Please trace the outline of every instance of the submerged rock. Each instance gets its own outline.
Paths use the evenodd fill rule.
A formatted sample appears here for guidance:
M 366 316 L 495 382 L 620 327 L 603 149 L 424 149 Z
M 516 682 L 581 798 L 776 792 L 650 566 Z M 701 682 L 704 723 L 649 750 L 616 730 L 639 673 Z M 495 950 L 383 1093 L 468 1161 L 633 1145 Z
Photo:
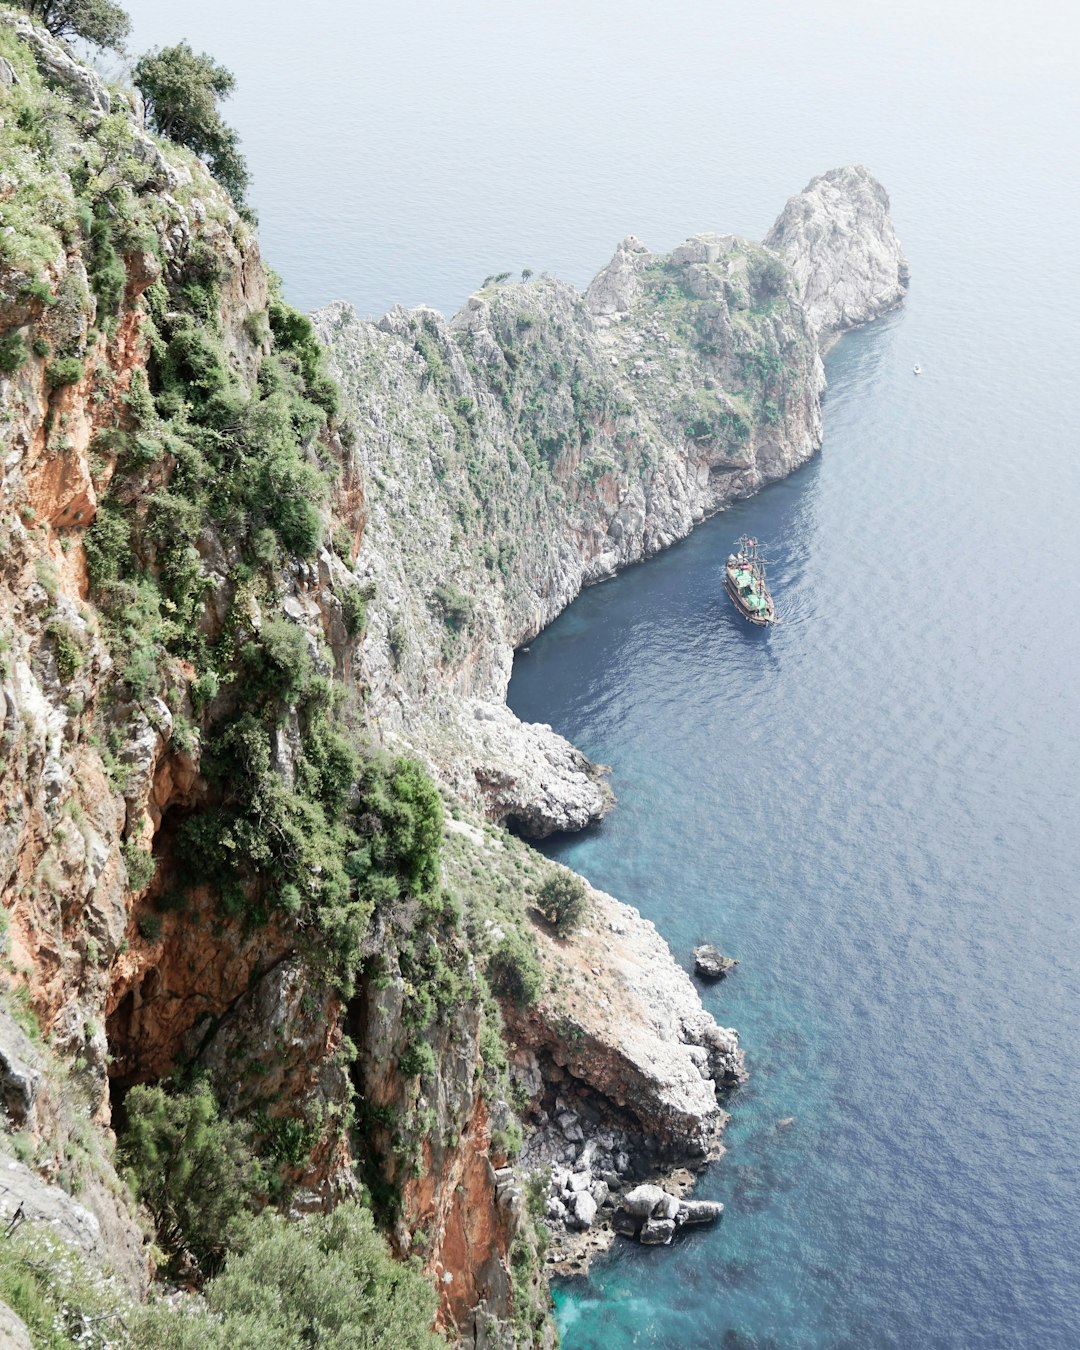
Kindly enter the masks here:
M 713 980 L 724 977 L 728 971 L 738 964 L 738 960 L 723 955 L 716 946 L 708 943 L 695 947 L 693 953 L 695 965 L 695 973 L 702 978 Z

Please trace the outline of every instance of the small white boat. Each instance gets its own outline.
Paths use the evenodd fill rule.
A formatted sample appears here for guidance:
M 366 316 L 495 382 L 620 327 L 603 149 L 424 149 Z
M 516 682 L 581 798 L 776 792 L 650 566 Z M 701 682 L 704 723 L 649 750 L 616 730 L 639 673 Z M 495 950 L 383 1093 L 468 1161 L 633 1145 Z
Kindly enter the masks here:
M 920 375 L 922 372 L 922 368 L 920 364 L 916 363 L 913 367 L 913 373 L 916 375 Z

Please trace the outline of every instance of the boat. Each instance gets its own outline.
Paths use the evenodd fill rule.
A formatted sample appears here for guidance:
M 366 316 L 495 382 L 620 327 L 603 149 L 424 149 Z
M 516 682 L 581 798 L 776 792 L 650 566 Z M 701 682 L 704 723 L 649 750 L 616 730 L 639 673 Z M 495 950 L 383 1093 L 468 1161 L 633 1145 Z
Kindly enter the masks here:
M 758 626 L 768 626 L 776 621 L 775 605 L 766 585 L 764 562 L 758 551 L 758 540 L 742 535 L 737 542 L 736 551 L 728 556 L 725 569 L 725 588 L 735 607 L 744 618 Z
M 913 374 L 918 375 L 922 373 L 922 369 L 920 364 L 916 363 L 913 367 Z

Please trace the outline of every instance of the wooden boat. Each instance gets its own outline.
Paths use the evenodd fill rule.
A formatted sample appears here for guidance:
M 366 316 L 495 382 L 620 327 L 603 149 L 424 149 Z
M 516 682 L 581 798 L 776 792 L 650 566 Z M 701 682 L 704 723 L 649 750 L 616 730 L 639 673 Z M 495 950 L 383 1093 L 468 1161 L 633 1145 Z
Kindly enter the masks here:
M 725 588 L 737 610 L 746 620 L 758 626 L 768 626 L 777 620 L 775 606 L 766 584 L 764 561 L 758 553 L 758 540 L 743 535 L 737 542 L 736 551 L 728 556 L 725 568 Z

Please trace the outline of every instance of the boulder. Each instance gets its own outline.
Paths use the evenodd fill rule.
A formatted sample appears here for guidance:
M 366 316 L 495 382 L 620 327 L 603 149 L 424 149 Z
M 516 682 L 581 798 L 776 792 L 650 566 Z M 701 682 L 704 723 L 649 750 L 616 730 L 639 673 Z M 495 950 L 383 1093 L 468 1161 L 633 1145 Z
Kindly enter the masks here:
M 678 1222 L 683 1204 L 678 1197 L 670 1194 L 665 1194 L 664 1199 L 653 1209 L 653 1217 L 667 1219 Z
M 724 1207 L 721 1202 L 701 1201 L 681 1201 L 679 1207 L 678 1221 L 681 1225 L 690 1224 L 701 1224 L 714 1222 L 721 1216 Z
M 574 1214 L 577 1226 L 583 1229 L 589 1228 L 595 1219 L 597 1212 L 597 1205 L 590 1192 L 585 1191 L 576 1193 L 573 1202 Z
M 659 1206 L 664 1205 L 668 1198 L 667 1194 L 658 1185 L 642 1184 L 629 1191 L 622 1199 L 622 1207 L 628 1213 L 636 1217 L 646 1219 L 652 1216 Z
M 61 86 L 75 101 L 92 112 L 103 115 L 110 113 L 111 96 L 103 79 L 94 71 L 74 58 L 63 44 L 23 15 L 5 14 L 0 16 L 0 21 L 13 30 L 16 36 L 30 48 L 42 76 L 50 83 Z
M 648 1219 L 643 1226 L 639 1235 L 640 1242 L 645 1245 L 670 1245 L 673 1238 L 676 1226 L 674 1220 L 668 1219 Z
M 612 1219 L 612 1227 L 616 1233 L 629 1237 L 636 1237 L 642 1224 L 642 1219 L 630 1214 L 624 1209 L 620 1208 L 615 1213 Z
M 695 973 L 702 978 L 712 980 L 724 977 L 731 968 L 738 964 L 737 960 L 723 955 L 716 946 L 709 944 L 703 944 L 694 948 Z

